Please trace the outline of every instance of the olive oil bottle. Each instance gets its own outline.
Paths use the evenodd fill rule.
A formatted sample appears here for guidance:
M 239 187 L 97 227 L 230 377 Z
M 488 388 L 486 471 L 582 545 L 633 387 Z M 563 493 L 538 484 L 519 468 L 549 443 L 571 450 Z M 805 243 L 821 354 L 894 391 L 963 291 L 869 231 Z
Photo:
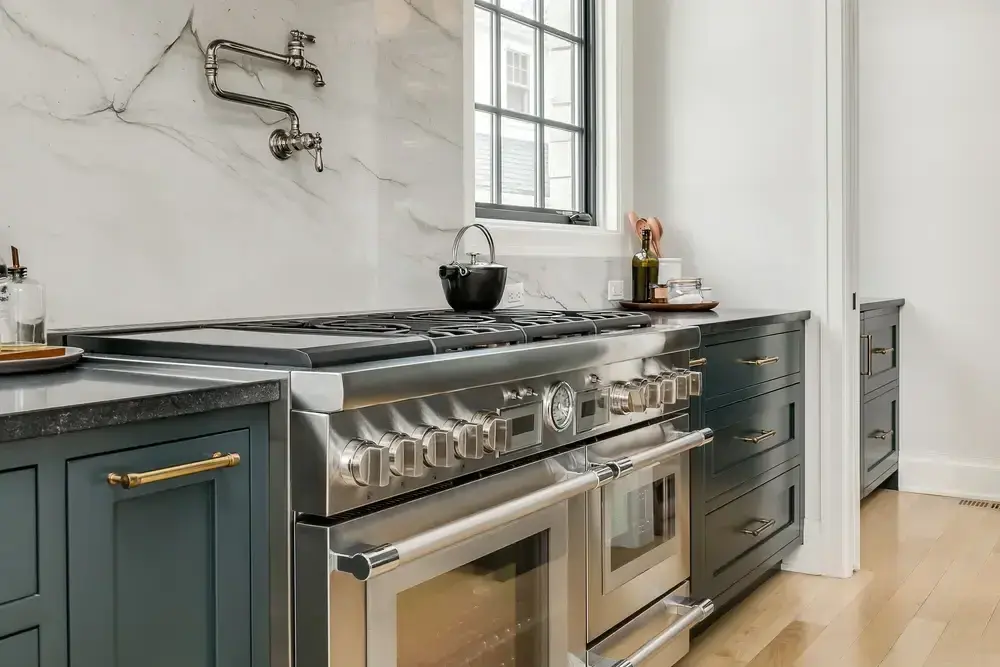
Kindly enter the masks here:
M 645 303 L 651 301 L 651 285 L 656 284 L 658 279 L 658 258 L 652 255 L 650 250 L 651 232 L 647 227 L 641 230 L 641 250 L 632 257 L 632 300 L 637 303 Z

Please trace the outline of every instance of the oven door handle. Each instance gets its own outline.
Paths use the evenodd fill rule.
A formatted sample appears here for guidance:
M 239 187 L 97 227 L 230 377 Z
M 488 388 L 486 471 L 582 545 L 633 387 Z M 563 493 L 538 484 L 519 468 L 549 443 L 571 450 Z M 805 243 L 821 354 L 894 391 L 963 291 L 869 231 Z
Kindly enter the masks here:
M 712 429 L 705 428 L 691 432 L 635 455 L 595 466 L 586 472 L 531 493 L 394 543 L 350 553 L 332 553 L 331 568 L 335 571 L 347 573 L 362 581 L 392 570 L 404 563 L 411 562 L 475 536 L 500 527 L 571 498 L 601 487 L 634 471 L 644 469 L 669 458 L 711 442 L 714 436 Z
M 679 614 L 683 614 L 677 622 L 645 644 L 627 658 L 623 660 L 613 663 L 611 667 L 639 667 L 680 635 L 699 623 L 714 612 L 714 603 L 709 599 L 698 601 L 685 598 L 679 600 L 669 597 L 661 603 L 675 609 Z

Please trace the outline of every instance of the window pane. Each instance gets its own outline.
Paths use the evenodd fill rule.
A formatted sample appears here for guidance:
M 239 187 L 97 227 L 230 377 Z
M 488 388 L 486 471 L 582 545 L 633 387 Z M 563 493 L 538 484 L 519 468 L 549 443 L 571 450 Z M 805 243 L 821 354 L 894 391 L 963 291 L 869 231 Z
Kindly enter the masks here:
M 475 14 L 475 34 L 474 38 L 475 60 L 474 81 L 476 102 L 493 105 L 494 81 L 494 61 L 493 24 L 495 13 L 476 7 Z
M 578 109 L 579 91 L 579 66 L 578 49 L 573 43 L 553 35 L 546 34 L 544 38 L 545 102 L 544 114 L 547 118 L 573 124 L 580 124 Z
M 505 9 L 531 19 L 537 19 L 536 6 L 536 0 L 500 0 L 500 4 L 501 8 Z
M 501 166 L 502 188 L 500 203 L 509 205 L 530 206 L 539 206 L 536 198 L 537 184 L 537 124 L 508 118 L 501 118 Z
M 548 127 L 544 129 L 545 135 L 545 208 L 567 211 L 579 210 L 579 190 L 580 186 L 579 169 L 579 142 L 577 133 Z
M 536 115 L 536 89 L 535 64 L 537 56 L 536 51 L 536 30 L 532 28 L 508 19 L 501 19 L 502 36 L 501 41 L 502 60 L 501 64 L 501 106 L 514 111 Z
M 544 5 L 543 18 L 544 23 L 560 30 L 576 35 L 580 34 L 580 0 L 543 0 Z
M 494 115 L 477 111 L 475 115 L 475 191 L 476 197 L 475 201 L 483 203 L 496 203 L 494 196 Z

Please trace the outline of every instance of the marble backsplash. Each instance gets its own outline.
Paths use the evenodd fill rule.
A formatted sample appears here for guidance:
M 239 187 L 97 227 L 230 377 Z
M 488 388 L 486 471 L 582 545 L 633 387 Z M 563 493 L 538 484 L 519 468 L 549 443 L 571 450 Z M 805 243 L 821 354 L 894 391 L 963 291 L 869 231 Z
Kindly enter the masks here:
M 159 0 L 150 4 L 121 0 L 0 0 L 0 114 L 8 131 L 0 157 L 0 244 L 20 246 L 22 260 L 49 288 L 50 326 L 61 327 L 443 304 L 436 269 L 449 252 L 452 237 L 463 222 L 463 14 L 467 0 L 267 0 Z M 300 114 L 303 130 L 323 133 L 326 171 L 318 175 L 306 153 L 280 163 L 268 153 L 268 136 L 275 127 L 287 125 L 283 115 L 220 100 L 209 94 L 203 70 L 205 45 L 214 38 L 228 38 L 283 53 L 290 28 L 316 34 L 317 44 L 307 46 L 306 56 L 323 70 L 328 86 L 314 89 L 310 75 L 237 56 L 223 64 L 219 80 L 225 88 L 290 102 Z

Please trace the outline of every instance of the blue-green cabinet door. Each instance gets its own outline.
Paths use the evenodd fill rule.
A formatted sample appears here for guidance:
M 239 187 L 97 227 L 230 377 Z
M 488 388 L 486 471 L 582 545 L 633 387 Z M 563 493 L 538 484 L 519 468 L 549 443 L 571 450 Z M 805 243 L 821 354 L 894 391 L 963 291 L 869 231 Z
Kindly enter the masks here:
M 71 461 L 67 466 L 69 654 L 71 667 L 132 667 L 230 667 L 251 665 L 251 544 L 250 433 L 245 429 Z M 109 473 L 139 473 L 210 459 L 216 452 L 241 455 L 238 466 L 193 474 L 126 489 L 108 482 Z

